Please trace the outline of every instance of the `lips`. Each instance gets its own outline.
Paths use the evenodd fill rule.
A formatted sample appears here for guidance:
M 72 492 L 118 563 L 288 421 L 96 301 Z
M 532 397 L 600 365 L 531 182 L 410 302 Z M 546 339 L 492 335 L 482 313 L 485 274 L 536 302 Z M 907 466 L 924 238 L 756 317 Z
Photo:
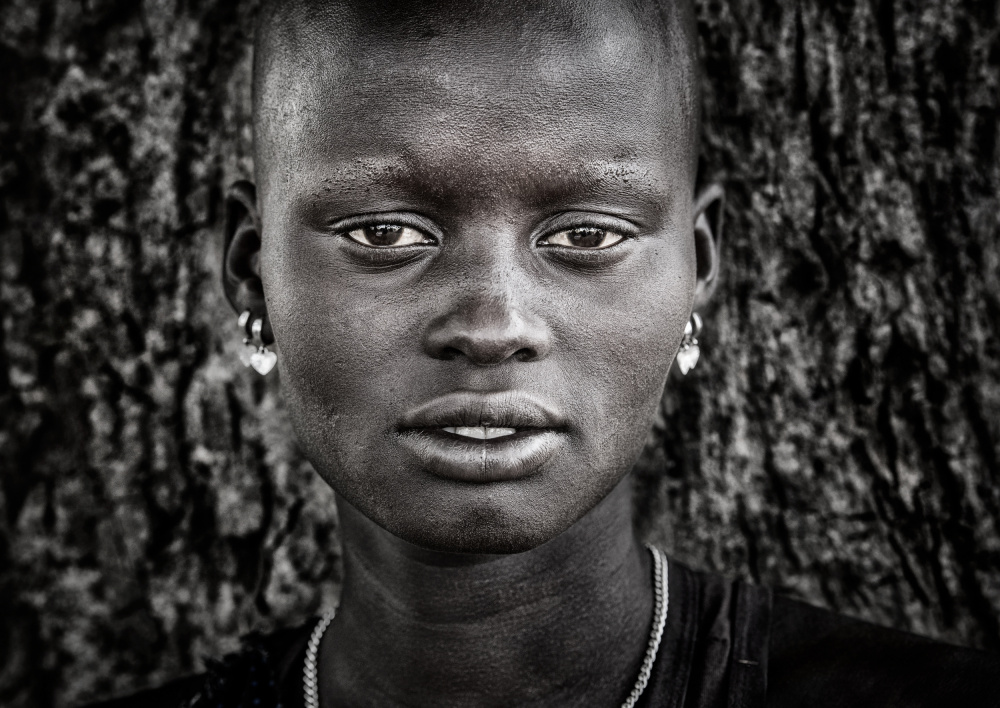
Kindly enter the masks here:
M 491 482 L 511 480 L 533 475 L 556 451 L 565 439 L 565 421 L 557 410 L 531 395 L 515 392 L 476 393 L 470 392 L 456 392 L 435 399 L 419 406 L 405 414 L 399 427 L 399 440 L 426 470 L 440 477 L 466 482 Z

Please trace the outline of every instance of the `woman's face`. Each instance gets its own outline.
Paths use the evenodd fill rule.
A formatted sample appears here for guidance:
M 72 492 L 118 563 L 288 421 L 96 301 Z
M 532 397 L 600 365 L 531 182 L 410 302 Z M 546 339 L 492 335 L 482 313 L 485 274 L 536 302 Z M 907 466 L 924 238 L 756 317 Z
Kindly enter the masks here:
M 500 19 L 471 44 L 458 32 L 421 33 L 420 28 L 363 33 L 348 22 L 307 49 L 296 48 L 295 72 L 279 59 L 269 63 L 257 122 L 261 271 L 267 310 L 279 353 L 281 384 L 301 445 L 319 473 L 352 505 L 401 539 L 434 549 L 473 552 L 512 552 L 530 549 L 563 531 L 592 508 L 626 475 L 640 453 L 691 308 L 696 286 L 688 120 L 681 113 L 677 77 L 655 36 L 647 37 L 626 14 L 608 12 L 553 31 L 524 17 L 505 30 Z

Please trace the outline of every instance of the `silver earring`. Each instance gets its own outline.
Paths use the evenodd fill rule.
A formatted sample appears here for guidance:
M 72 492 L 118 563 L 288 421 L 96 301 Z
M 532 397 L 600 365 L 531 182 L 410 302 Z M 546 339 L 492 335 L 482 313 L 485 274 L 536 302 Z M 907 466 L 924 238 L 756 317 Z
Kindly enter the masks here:
M 242 347 L 239 354 L 240 361 L 246 367 L 251 367 L 251 355 L 257 351 L 249 336 L 248 326 L 252 312 L 247 308 L 240 315 L 238 319 L 238 325 L 244 333 L 242 341 Z
M 699 343 L 697 338 L 702 329 L 702 318 L 694 311 L 685 327 L 684 334 L 675 359 L 682 375 L 687 375 L 696 365 L 699 359 L 700 353 Z
M 272 370 L 276 363 L 278 357 L 263 343 L 262 334 L 263 321 L 261 317 L 254 319 L 250 328 L 249 336 L 243 336 L 243 348 L 240 353 L 240 359 L 244 366 L 252 368 L 261 375 L 266 375 Z M 253 315 L 249 309 L 242 312 L 238 319 L 238 325 L 246 332 L 248 323 Z

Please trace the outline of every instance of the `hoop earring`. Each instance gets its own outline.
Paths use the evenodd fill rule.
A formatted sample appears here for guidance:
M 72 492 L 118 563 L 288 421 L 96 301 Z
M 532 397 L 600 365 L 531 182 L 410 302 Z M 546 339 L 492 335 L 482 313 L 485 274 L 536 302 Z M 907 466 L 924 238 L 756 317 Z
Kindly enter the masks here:
M 263 318 L 254 319 L 248 333 L 247 326 L 252 316 L 251 310 L 247 309 L 242 312 L 238 319 L 238 324 L 245 334 L 250 334 L 243 338 L 243 347 L 240 353 L 240 359 L 244 366 L 253 368 L 257 373 L 263 376 L 268 374 L 276 364 L 277 356 L 274 352 L 270 351 L 263 341 L 262 336 Z
M 697 338 L 702 329 L 703 323 L 701 317 L 694 311 L 685 327 L 684 334 L 675 358 L 682 375 L 687 375 L 696 365 L 700 356 L 700 350 Z

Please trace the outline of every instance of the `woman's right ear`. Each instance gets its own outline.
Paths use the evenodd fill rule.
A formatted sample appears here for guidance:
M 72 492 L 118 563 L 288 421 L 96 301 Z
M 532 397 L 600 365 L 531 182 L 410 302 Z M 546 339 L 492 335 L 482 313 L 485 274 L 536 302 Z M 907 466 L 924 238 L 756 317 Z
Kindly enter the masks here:
M 260 220 L 257 208 L 255 187 L 250 181 L 240 180 L 231 185 L 226 195 L 225 236 L 222 279 L 226 297 L 237 314 L 249 309 L 255 316 L 264 317 L 266 309 L 259 265 L 261 242 Z

